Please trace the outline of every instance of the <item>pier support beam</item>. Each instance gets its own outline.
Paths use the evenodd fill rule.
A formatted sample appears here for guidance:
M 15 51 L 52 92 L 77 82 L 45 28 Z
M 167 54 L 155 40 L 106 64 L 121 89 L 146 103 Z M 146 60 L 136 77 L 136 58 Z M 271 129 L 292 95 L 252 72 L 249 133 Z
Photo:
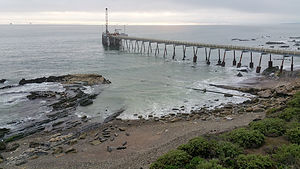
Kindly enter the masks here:
M 291 69 L 292 73 L 294 69 L 293 70 L 294 62 L 294 56 L 292 56 L 291 67 Z
M 186 47 L 187 46 L 183 45 L 183 59 L 181 60 L 185 60 L 186 56 Z
M 132 48 L 132 52 L 134 52 L 134 46 L 133 41 L 130 41 Z
M 207 65 L 210 65 L 210 61 L 211 51 L 212 49 L 210 47 L 208 56 L 207 61 Z
M 164 53 L 163 57 L 165 58 L 167 54 L 167 45 L 165 43 Z
M 253 58 L 253 54 L 254 53 L 250 52 L 250 62 L 249 66 L 252 70 L 254 67 Z
M 175 59 L 176 51 L 176 45 L 173 45 L 173 54 L 172 59 L 174 60 Z
M 261 64 L 263 53 L 262 53 L 260 57 L 259 64 L 257 67 L 256 72 L 256 73 L 260 73 L 261 71 Z
M 150 52 L 150 50 L 152 54 L 152 47 L 151 42 L 149 42 L 148 49 L 148 51 L 147 52 L 149 56 Z
M 241 54 L 239 62 L 237 65 L 237 68 L 240 68 L 242 64 L 242 59 L 244 51 L 242 51 Z
M 155 53 L 155 55 L 156 57 L 159 53 L 159 46 L 157 42 Z
M 280 69 L 280 73 L 284 72 L 283 71 L 283 69 L 285 57 L 284 55 L 283 57 Z
M 270 53 L 270 59 L 268 63 L 268 68 L 272 68 L 273 67 L 272 56 Z
M 205 50 L 206 62 L 208 59 L 207 52 L 207 48 L 205 48 Z
M 221 66 L 224 67 L 225 67 L 225 60 L 226 54 L 226 50 L 225 48 L 224 53 L 223 60 Z
M 218 51 L 218 64 L 216 64 L 220 66 L 221 64 L 221 52 L 219 48 Z
M 197 59 L 198 47 L 194 48 L 196 47 L 193 47 L 194 57 L 193 58 L 193 62 L 196 63 L 197 61 Z
M 234 49 L 233 53 L 234 57 L 233 62 L 233 66 L 236 66 L 236 51 Z

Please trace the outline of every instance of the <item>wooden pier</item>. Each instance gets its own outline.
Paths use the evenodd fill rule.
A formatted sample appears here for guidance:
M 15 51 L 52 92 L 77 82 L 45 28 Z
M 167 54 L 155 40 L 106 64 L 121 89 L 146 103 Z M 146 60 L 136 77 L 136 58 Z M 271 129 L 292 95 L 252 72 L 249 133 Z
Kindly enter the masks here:
M 196 63 L 197 61 L 198 48 L 204 48 L 205 52 L 206 62 L 209 66 L 211 63 L 211 54 L 212 50 L 218 50 L 218 61 L 217 65 L 225 67 L 225 60 L 227 52 L 233 51 L 233 60 L 232 65 L 234 66 L 241 67 L 243 55 L 246 53 L 250 53 L 250 60 L 249 67 L 252 68 L 254 67 L 253 60 L 253 53 L 260 53 L 259 63 L 255 71 L 260 74 L 261 70 L 262 58 L 265 54 L 269 56 L 268 67 L 273 67 L 272 55 L 283 55 L 283 60 L 280 68 L 282 72 L 284 60 L 285 57 L 292 57 L 291 67 L 291 71 L 293 71 L 294 60 L 293 56 L 300 56 L 300 51 L 292 51 L 277 49 L 271 49 L 255 47 L 251 47 L 230 45 L 223 45 L 200 43 L 171 40 L 166 40 L 146 38 L 133 37 L 127 36 L 115 35 L 111 35 L 110 38 L 115 41 L 119 42 L 120 49 L 127 50 L 125 51 L 132 52 L 147 53 L 149 54 L 153 52 L 152 44 L 154 44 L 154 49 L 155 47 L 154 53 L 156 57 L 160 52 L 159 45 L 163 45 L 164 50 L 163 53 L 163 57 L 166 57 L 167 53 L 168 53 L 167 46 L 172 46 L 173 50 L 172 59 L 175 59 L 176 53 L 176 47 L 181 46 L 183 50 L 183 56 L 182 60 L 186 60 L 186 51 L 187 47 L 192 47 L 194 55 L 193 58 L 193 62 Z M 241 55 L 238 59 L 236 55 L 236 51 L 241 51 Z M 221 49 L 224 53 L 221 57 Z

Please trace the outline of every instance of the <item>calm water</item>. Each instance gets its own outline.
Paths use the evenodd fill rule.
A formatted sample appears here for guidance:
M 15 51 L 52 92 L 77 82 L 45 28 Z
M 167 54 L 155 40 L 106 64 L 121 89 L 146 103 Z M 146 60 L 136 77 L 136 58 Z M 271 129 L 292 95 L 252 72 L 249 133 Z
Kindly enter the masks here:
M 105 51 L 101 44 L 101 33 L 103 28 L 99 26 L 40 26 L 36 25 L 20 26 L 16 25 L 8 26 L 1 25 L 0 30 L 0 78 L 8 79 L 7 83 L 0 86 L 14 84 L 23 78 L 34 78 L 52 75 L 59 75 L 71 73 L 98 73 L 112 81 L 111 85 L 102 87 L 103 91 L 92 106 L 78 109 L 78 115 L 86 114 L 96 120 L 102 120 L 116 110 L 126 106 L 126 111 L 122 114 L 122 118 L 134 118 L 133 114 L 153 114 L 157 115 L 169 113 L 175 107 L 187 106 L 187 111 L 205 105 L 214 106 L 224 102 L 239 102 L 245 100 L 238 97 L 224 98 L 223 95 L 197 92 L 188 88 L 220 90 L 207 86 L 211 83 L 224 84 L 237 83 L 247 78 L 257 76 L 254 72 L 244 73 L 244 77 L 240 78 L 236 77 L 237 72 L 236 68 L 232 67 L 232 53 L 227 54 L 227 64 L 225 68 L 214 66 L 217 61 L 217 51 L 212 52 L 211 67 L 205 64 L 204 49 L 199 49 L 198 64 L 193 64 L 190 60 L 182 61 L 182 49 L 177 47 L 176 61 L 171 60 L 171 49 L 166 59 L 162 58 L 162 51 L 159 57 L 128 53 L 117 51 Z M 300 25 L 278 25 L 261 27 L 255 26 L 128 26 L 126 33 L 133 36 L 212 43 L 223 44 L 231 44 L 247 46 L 255 46 L 264 45 L 266 41 L 284 41 L 291 45 L 290 50 L 298 50 L 293 46 L 294 42 L 288 42 L 290 36 L 300 36 Z M 26 96 L 30 91 L 39 90 L 64 90 L 60 84 L 51 84 L 29 85 L 11 89 L 0 90 L 0 125 L 4 125 L 10 120 L 38 118 L 40 114 L 49 110 L 40 104 L 34 105 L 26 105 Z M 281 56 L 274 56 L 274 65 L 280 65 Z M 249 53 L 243 57 L 243 64 L 249 65 Z M 251 39 L 245 42 L 232 41 L 231 38 Z M 188 48 L 187 59 L 192 59 L 192 49 Z M 254 54 L 255 64 L 257 66 L 259 54 Z M 290 64 L 289 57 L 284 66 L 288 68 Z M 300 64 L 300 58 L 295 58 L 296 66 Z M 263 66 L 266 66 L 267 61 L 263 61 Z M 237 59 L 241 53 L 237 51 Z M 98 87 L 90 90 L 98 90 Z

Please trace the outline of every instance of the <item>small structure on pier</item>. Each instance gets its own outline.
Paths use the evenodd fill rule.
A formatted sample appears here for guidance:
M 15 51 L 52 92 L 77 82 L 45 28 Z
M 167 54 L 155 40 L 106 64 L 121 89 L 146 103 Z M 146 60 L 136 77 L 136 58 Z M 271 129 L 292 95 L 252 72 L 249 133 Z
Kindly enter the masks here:
M 106 10 L 105 19 L 106 19 L 105 32 L 102 33 L 102 43 L 104 47 L 112 49 L 117 49 L 117 50 L 122 46 L 121 41 L 122 43 L 122 39 L 116 39 L 115 36 L 126 36 L 124 37 L 128 36 L 127 34 L 123 33 L 119 33 L 117 28 L 114 33 L 110 33 L 108 27 L 108 8 L 104 9 Z

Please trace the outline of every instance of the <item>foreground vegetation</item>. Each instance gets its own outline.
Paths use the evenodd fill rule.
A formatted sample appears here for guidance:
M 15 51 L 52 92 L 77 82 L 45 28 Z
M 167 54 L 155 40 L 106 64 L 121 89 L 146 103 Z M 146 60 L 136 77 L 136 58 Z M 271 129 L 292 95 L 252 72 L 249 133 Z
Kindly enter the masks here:
M 150 167 L 150 169 L 219 169 L 274 169 L 278 168 L 283 169 L 293 169 L 300 168 L 300 92 L 297 92 L 291 100 L 281 109 L 269 109 L 267 112 L 267 118 L 263 120 L 251 122 L 248 127 L 236 129 L 232 131 L 216 136 L 208 136 L 198 137 L 191 140 L 186 144 L 180 146 L 175 150 L 171 151 L 157 159 Z

